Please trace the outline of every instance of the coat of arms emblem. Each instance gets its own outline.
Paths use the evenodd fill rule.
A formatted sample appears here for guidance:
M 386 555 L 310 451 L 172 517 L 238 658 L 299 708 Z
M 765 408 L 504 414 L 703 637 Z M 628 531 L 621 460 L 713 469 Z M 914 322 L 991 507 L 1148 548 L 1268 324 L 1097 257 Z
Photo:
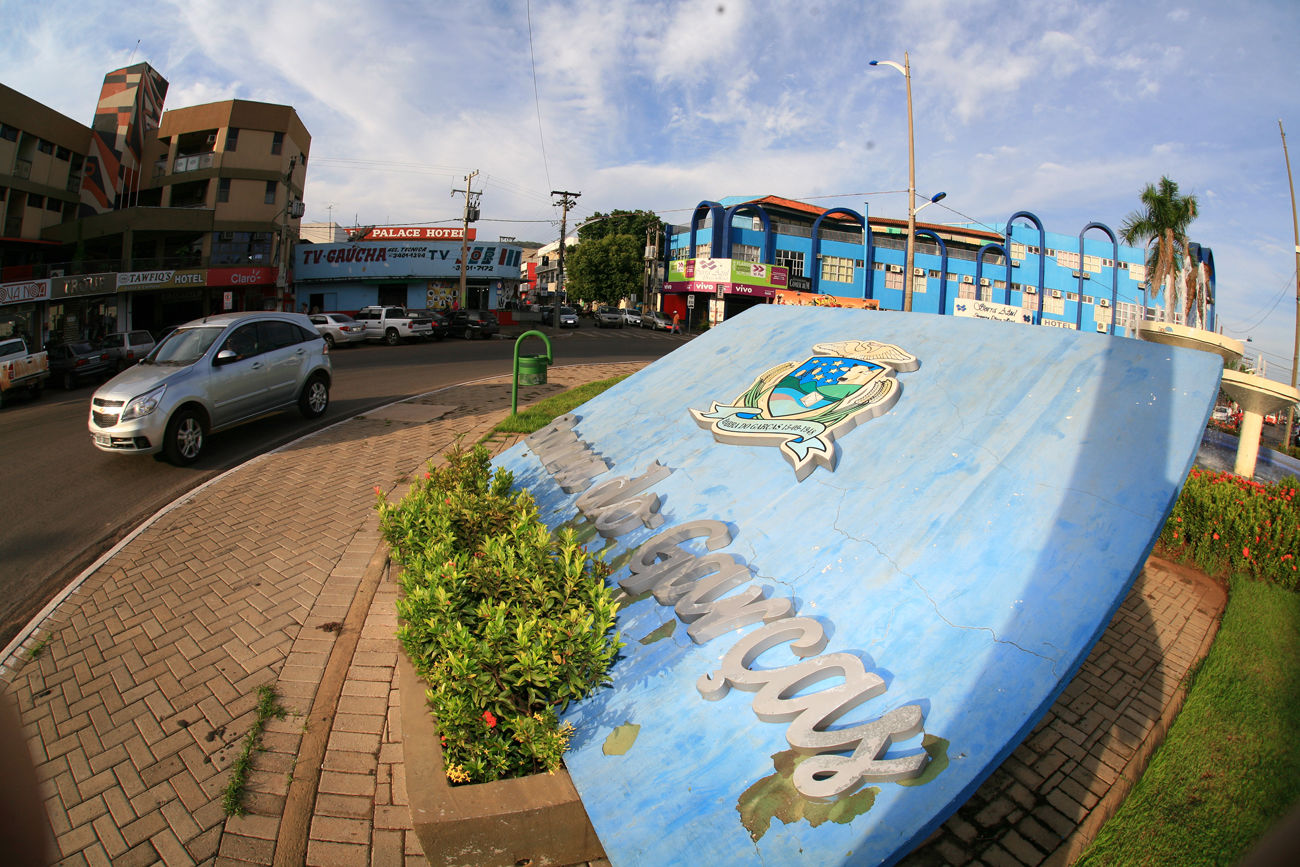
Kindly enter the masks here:
M 917 370 L 918 359 L 895 345 L 871 341 L 853 340 L 813 345 L 813 355 L 801 362 L 785 362 L 762 373 L 730 406 L 714 402 L 711 411 L 690 410 L 698 425 L 710 429 L 717 442 L 736 445 L 777 444 L 801 482 L 818 464 L 833 472 L 836 458 L 835 439 L 853 429 L 859 423 L 886 413 L 897 401 L 903 390 L 894 373 Z

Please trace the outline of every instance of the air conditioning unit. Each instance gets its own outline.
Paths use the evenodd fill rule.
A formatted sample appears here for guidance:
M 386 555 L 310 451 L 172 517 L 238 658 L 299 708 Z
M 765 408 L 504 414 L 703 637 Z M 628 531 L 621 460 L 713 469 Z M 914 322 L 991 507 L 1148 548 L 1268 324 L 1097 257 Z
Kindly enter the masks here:
M 1097 300 L 1100 307 L 1110 307 L 1110 300 L 1103 298 Z
M 1037 294 L 1037 287 L 1030 285 L 1026 285 L 1023 290 L 1025 294 L 1031 294 L 1029 295 Z
M 981 277 L 979 282 L 980 286 L 984 287 L 988 287 L 992 284 L 989 278 L 983 278 Z
M 1022 260 L 1017 260 L 1013 259 L 1011 263 L 1013 267 L 1017 268 L 1022 266 Z
M 1083 272 L 1082 276 L 1084 280 L 1090 280 L 1091 278 L 1091 274 L 1087 272 Z
M 1081 275 L 1080 271 L 1076 270 L 1074 270 L 1071 275 L 1075 278 L 1079 278 Z
M 969 275 L 963 275 L 961 283 L 973 284 L 974 280 L 973 276 Z
M 903 270 L 902 266 L 894 265 L 888 265 L 888 271 L 894 273 L 901 273 Z
M 1063 296 L 1060 290 L 1052 289 L 1052 297 L 1055 299 L 1059 299 Z
M 916 268 L 914 267 L 913 271 L 913 275 L 917 277 L 925 276 L 926 271 L 922 268 Z
M 215 145 L 216 143 L 217 137 L 214 133 L 207 136 L 206 141 L 208 145 Z
M 1096 328 L 1097 332 L 1102 333 L 1107 333 L 1107 323 L 1100 323 L 1100 322 L 1096 324 Z

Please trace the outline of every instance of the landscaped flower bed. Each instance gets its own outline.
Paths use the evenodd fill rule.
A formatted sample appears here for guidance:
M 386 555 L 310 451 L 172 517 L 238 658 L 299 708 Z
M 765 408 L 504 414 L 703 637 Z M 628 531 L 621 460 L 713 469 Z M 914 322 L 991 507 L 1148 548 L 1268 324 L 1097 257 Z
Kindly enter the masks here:
M 1240 574 L 1271 582 L 1292 590 L 1300 588 L 1300 497 L 1300 482 L 1293 477 L 1269 484 L 1250 481 L 1229 473 L 1193 469 L 1159 539 L 1167 556 L 1193 563 L 1206 574 Z
M 397 634 L 416 670 L 427 682 L 429 703 L 438 725 L 447 778 L 454 783 L 480 783 L 557 769 L 572 729 L 558 722 L 557 712 L 608 682 L 608 669 L 622 643 L 613 631 L 616 609 L 613 592 L 604 581 L 609 569 L 580 546 L 571 532 L 555 536 L 541 521 L 528 491 L 513 491 L 509 472 L 492 472 L 487 451 L 481 445 L 470 452 L 453 449 L 442 467 L 431 468 L 396 505 L 379 498 L 380 527 L 396 561 L 402 566 L 400 582 L 405 594 L 397 607 L 404 624 Z

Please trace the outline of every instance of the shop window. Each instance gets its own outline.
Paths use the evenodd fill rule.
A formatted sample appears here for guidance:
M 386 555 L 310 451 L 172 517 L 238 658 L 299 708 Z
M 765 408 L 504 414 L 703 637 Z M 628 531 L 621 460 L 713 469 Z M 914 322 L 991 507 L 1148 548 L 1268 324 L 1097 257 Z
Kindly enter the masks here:
M 828 281 L 850 283 L 854 281 L 854 260 L 848 258 L 829 256 L 822 256 L 821 280 Z
M 789 274 L 799 276 L 804 275 L 805 255 L 803 251 L 790 251 L 777 249 L 775 255 L 775 265 L 779 267 L 784 267 L 788 269 Z
M 272 155 L 279 155 L 282 153 L 282 149 L 284 136 L 284 132 L 275 132 L 273 135 L 271 150 Z

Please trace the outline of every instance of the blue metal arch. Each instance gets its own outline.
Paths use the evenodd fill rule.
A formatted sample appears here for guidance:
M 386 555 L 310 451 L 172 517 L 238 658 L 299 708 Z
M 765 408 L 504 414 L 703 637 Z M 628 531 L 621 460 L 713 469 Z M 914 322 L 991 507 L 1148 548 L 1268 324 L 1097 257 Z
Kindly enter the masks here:
M 1009 250 L 1012 242 L 1012 225 L 1018 218 L 1025 218 L 1032 222 L 1037 229 L 1039 234 L 1038 256 L 1039 264 L 1039 270 L 1037 286 L 1037 307 L 1034 322 L 1037 326 L 1041 321 L 1045 290 L 1045 271 L 1046 249 L 1045 230 L 1041 221 L 1035 214 L 1025 211 L 1018 211 L 1009 217 L 1005 225 L 1006 249 Z M 1010 286 L 1010 280 L 1008 280 L 1008 290 Z
M 696 258 L 697 246 L 696 239 L 697 223 L 701 210 L 707 211 L 711 215 L 713 223 L 713 234 L 710 245 L 711 249 L 711 254 L 718 249 L 719 232 L 723 232 L 724 210 L 719 203 L 703 199 L 695 208 L 692 214 L 689 229 L 689 247 L 688 258 L 692 259 Z
M 869 246 L 869 230 L 864 216 L 847 207 L 835 207 L 824 212 L 815 219 L 811 231 L 811 267 L 813 272 L 810 276 L 812 280 L 812 292 L 820 292 L 820 276 L 821 270 L 819 266 L 821 245 L 820 230 L 821 225 L 826 217 L 837 213 L 849 216 L 856 220 L 863 226 L 864 236 L 864 245 Z M 866 271 L 870 266 L 869 260 L 864 258 L 864 272 L 866 272 L 866 285 L 864 289 L 864 298 L 870 298 L 870 273 Z
M 928 237 L 932 239 L 939 245 L 941 252 L 940 287 L 938 313 L 943 316 L 946 312 L 946 288 L 948 256 L 945 243 L 936 232 L 928 229 L 918 229 L 914 232 L 916 237 Z
M 763 225 L 764 241 L 760 255 L 760 261 L 765 264 L 772 264 L 775 242 L 770 219 L 765 210 L 758 202 L 747 202 L 735 205 L 725 211 L 723 220 L 725 229 L 723 239 L 723 255 L 719 258 L 730 258 L 732 245 L 731 232 L 733 218 L 743 210 L 752 210 L 756 213 Z
M 1089 229 L 1099 229 L 1107 235 L 1112 243 L 1113 251 L 1111 313 L 1111 319 L 1109 330 L 1111 336 L 1115 335 L 1116 309 L 1118 294 L 1118 245 L 1115 233 L 1105 224 L 1098 222 L 1089 222 L 1078 234 L 1079 269 L 1078 288 L 1077 292 L 1076 329 L 1081 331 L 1083 302 L 1084 262 L 1084 236 Z
M 987 252 L 999 252 L 1004 256 L 1006 275 L 1005 303 L 1010 304 L 1011 280 L 1011 260 L 1005 246 L 990 242 L 983 245 L 977 253 L 976 261 L 975 292 L 976 300 L 988 300 L 980 297 L 983 262 L 984 257 Z M 989 286 L 991 296 L 992 285 Z

